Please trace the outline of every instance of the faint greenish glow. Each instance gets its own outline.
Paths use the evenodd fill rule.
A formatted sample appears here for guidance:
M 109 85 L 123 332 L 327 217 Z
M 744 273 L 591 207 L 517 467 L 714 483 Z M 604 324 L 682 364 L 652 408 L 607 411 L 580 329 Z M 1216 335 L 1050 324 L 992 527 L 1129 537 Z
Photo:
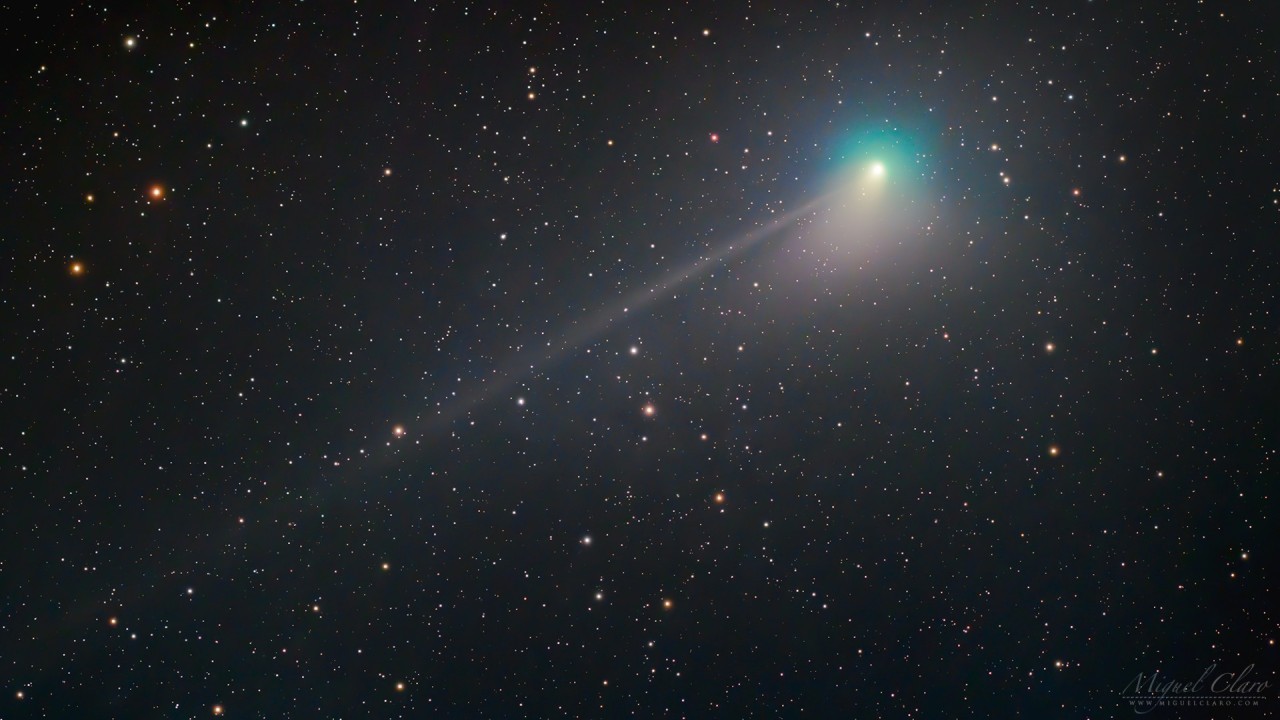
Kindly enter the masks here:
M 936 135 L 927 120 L 913 122 L 887 121 L 877 123 L 860 123 L 834 132 L 822 140 L 826 153 L 821 189 L 852 185 L 864 191 L 886 192 L 893 188 L 906 192 L 918 190 L 921 183 L 931 177 L 933 157 L 928 139 Z

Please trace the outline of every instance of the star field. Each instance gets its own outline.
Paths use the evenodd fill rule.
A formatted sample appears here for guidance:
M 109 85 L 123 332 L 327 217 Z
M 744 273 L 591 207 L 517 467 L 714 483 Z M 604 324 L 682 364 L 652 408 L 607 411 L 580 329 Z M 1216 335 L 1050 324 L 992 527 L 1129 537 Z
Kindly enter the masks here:
M 0 405 L 0 718 L 1132 717 L 1125 689 L 1137 675 L 1192 681 L 1210 666 L 1262 683 L 1255 706 L 1160 708 L 1166 717 L 1267 717 L 1278 711 L 1275 586 L 1280 165 L 1273 129 L 1280 106 L 1280 27 L 1266 3 L 995 2 L 946 3 L 394 3 L 20 7 L 6 24 L 4 216 Z

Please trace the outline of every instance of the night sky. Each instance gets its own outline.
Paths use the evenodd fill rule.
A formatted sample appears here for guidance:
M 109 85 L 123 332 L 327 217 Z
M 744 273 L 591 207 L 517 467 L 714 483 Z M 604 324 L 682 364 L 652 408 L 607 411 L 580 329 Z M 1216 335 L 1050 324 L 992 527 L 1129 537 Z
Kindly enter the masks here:
M 954 3 L 261 3 L 49 4 L 6 12 L 3 55 L 0 335 L 0 718 L 1134 717 L 1121 692 L 1139 673 L 1192 681 L 1210 665 L 1272 683 L 1262 707 L 1161 709 L 1150 717 L 1260 717 L 1277 712 L 1276 472 L 1280 461 L 1280 143 L 1280 16 L 1268 2 L 1007 2 Z

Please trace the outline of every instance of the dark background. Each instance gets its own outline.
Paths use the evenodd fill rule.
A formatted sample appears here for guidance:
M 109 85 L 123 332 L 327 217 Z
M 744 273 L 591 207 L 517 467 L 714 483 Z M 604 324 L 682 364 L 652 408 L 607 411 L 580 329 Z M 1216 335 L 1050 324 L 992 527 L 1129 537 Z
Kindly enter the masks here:
M 427 3 L 46 5 L 5 11 L 0 214 L 0 717 L 1071 717 L 1130 717 L 1120 692 L 1139 672 L 1192 681 L 1210 664 L 1274 682 L 1277 419 L 1280 20 L 1268 2 L 1005 2 L 952 3 Z M 821 207 L 793 224 L 776 219 L 829 191 L 831 177 L 881 157 L 904 216 L 888 236 L 842 244 L 814 238 L 834 223 Z M 1164 717 L 1253 717 L 1243 709 L 1182 709 Z M 762 228 L 769 235 L 743 253 L 726 249 Z

